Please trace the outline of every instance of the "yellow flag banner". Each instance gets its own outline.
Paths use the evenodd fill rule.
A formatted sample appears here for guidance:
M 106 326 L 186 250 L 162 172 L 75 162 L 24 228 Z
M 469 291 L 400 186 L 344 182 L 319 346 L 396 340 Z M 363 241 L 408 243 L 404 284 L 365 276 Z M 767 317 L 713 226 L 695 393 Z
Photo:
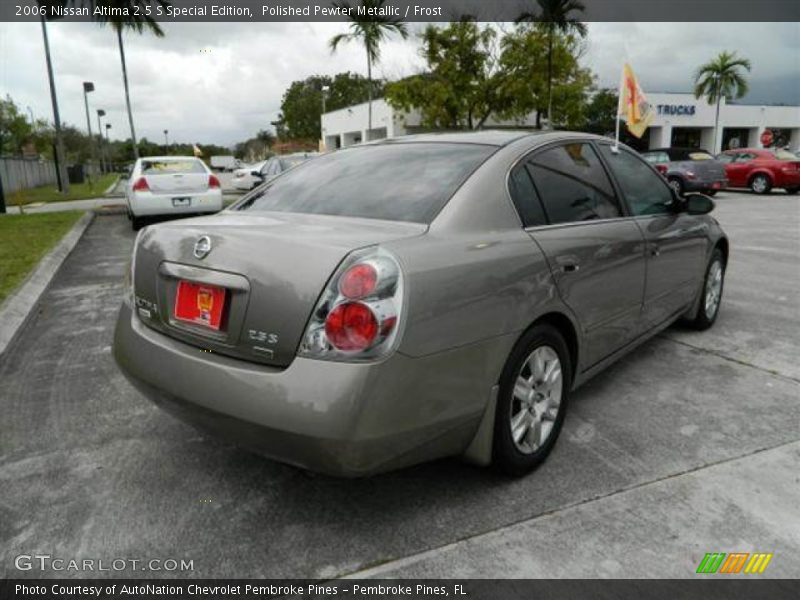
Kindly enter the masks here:
M 630 65 L 626 63 L 623 69 L 622 89 L 620 90 L 621 112 L 626 121 L 627 127 L 631 134 L 640 139 L 655 117 L 652 107 L 647 100 Z
M 193 153 L 195 157 L 200 157 L 204 156 L 202 151 L 197 145 L 193 145 Z

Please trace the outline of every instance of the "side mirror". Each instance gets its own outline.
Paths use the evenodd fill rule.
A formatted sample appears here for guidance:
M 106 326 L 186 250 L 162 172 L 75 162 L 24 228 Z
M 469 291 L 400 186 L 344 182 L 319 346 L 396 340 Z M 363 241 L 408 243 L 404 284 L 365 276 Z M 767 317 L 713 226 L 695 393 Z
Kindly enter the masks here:
M 684 199 L 686 210 L 690 215 L 700 215 L 707 214 L 714 210 L 715 204 L 711 198 L 702 194 L 696 193 L 686 194 Z

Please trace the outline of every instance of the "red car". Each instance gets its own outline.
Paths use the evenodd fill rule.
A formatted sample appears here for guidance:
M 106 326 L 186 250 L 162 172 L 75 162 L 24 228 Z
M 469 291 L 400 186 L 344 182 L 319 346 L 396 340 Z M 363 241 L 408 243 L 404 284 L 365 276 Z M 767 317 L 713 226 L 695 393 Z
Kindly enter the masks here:
M 772 188 L 783 188 L 788 194 L 796 194 L 800 188 L 800 158 L 787 150 L 775 149 L 764 149 L 743 148 L 724 152 L 716 158 L 724 164 L 730 187 L 748 187 L 757 194 L 768 194 Z

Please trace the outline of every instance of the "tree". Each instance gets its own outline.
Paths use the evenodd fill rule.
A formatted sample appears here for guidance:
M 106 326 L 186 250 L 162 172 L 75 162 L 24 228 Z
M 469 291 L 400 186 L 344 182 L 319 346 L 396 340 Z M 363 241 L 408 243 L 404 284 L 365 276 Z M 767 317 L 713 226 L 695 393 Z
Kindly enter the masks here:
M 120 55 L 127 110 L 133 146 L 134 157 L 139 159 L 139 151 L 135 131 L 130 99 L 130 93 L 122 31 L 131 30 L 141 34 L 148 31 L 158 37 L 163 37 L 164 32 L 152 16 L 160 9 L 163 13 L 167 7 L 171 6 L 170 0 L 66 0 L 68 4 L 88 5 L 94 21 L 103 24 L 110 24 L 116 33 Z M 111 9 L 94 16 L 95 6 Z
M 553 75 L 553 52 L 556 34 L 576 34 L 580 37 L 585 37 L 587 33 L 586 25 L 570 15 L 574 12 L 584 12 L 585 6 L 578 0 L 536 0 L 540 10 L 538 13 L 525 12 L 517 18 L 517 23 L 524 22 L 541 23 L 547 32 L 548 41 L 547 64 L 547 118 L 552 121 L 552 115 L 553 95 L 552 91 Z M 541 109 L 537 113 L 537 127 L 540 127 L 540 117 Z
M 712 60 L 700 66 L 696 71 L 694 77 L 695 86 L 694 93 L 696 98 L 705 97 L 709 104 L 716 103 L 716 113 L 714 133 L 714 144 L 712 152 L 717 152 L 717 145 L 719 122 L 720 99 L 724 96 L 728 99 L 739 98 L 745 95 L 749 89 L 748 83 L 743 71 L 751 71 L 751 63 L 748 59 L 736 56 L 736 52 L 723 51 Z
M 359 41 L 364 45 L 367 54 L 368 106 L 368 128 L 372 130 L 372 66 L 380 60 L 380 45 L 388 36 L 394 33 L 398 34 L 405 40 L 409 35 L 405 24 L 399 19 L 383 15 L 385 0 L 362 0 L 361 7 L 352 7 L 348 2 L 334 3 L 335 7 L 348 11 L 350 22 L 350 33 L 336 35 L 329 41 L 333 53 L 342 42 Z
M 10 95 L 7 95 L 5 99 L 0 98 L 0 156 L 7 154 L 17 154 L 21 152 L 25 143 L 30 140 L 33 134 L 33 127 L 25 116 L 16 105 Z
M 586 118 L 583 128 L 587 132 L 604 135 L 614 131 L 615 127 L 619 100 L 618 91 L 612 88 L 606 88 L 599 90 L 593 94 L 585 109 L 585 114 Z
M 421 35 L 422 45 L 420 53 L 427 63 L 427 71 L 387 85 L 386 92 L 387 101 L 396 109 L 407 111 L 417 108 L 420 112 L 423 126 L 432 128 L 463 129 L 480 128 L 491 114 L 507 108 L 500 74 L 497 69 L 498 61 L 497 31 L 490 27 L 482 27 L 472 19 L 463 19 L 452 23 L 443 28 L 429 25 Z
M 326 75 L 315 75 L 299 81 L 292 82 L 283 95 L 279 119 L 281 123 L 280 138 L 285 139 L 298 139 L 317 140 L 321 138 L 320 119 L 322 111 L 323 87 L 327 87 L 326 98 L 326 110 L 332 111 L 365 101 L 369 97 L 368 86 L 372 91 L 372 95 L 382 94 L 384 89 L 383 82 L 370 81 L 358 74 L 347 72 L 338 74 L 332 78 Z
M 545 102 L 555 102 L 559 109 L 550 113 L 550 127 L 577 128 L 584 124 L 587 93 L 593 87 L 594 78 L 590 70 L 581 67 L 579 61 L 585 49 L 581 37 L 571 34 L 561 34 L 553 36 L 545 24 L 520 24 L 512 31 L 504 35 L 501 44 L 500 71 L 503 76 L 503 93 L 509 97 L 504 104 L 508 107 L 498 113 L 501 118 L 523 118 L 536 110 L 538 127 L 540 123 L 541 107 Z M 549 72 L 542 68 L 542 63 L 547 63 Z
M 508 120 L 522 120 L 542 105 L 546 87 L 543 66 L 546 60 L 548 43 L 547 32 L 540 27 L 526 24 L 517 26 L 513 31 L 499 34 L 495 28 L 482 26 L 470 19 L 462 19 L 443 28 L 429 26 L 422 35 L 423 43 L 420 53 L 427 62 L 427 70 L 423 73 L 387 85 L 387 101 L 397 110 L 419 109 L 423 126 L 432 128 L 467 129 L 480 129 L 491 115 Z M 553 73 L 557 85 L 553 88 L 560 105 L 560 125 L 575 126 L 583 122 L 586 92 L 593 84 L 591 72 L 580 67 L 578 60 L 581 50 L 578 40 L 573 36 L 558 36 L 553 45 Z

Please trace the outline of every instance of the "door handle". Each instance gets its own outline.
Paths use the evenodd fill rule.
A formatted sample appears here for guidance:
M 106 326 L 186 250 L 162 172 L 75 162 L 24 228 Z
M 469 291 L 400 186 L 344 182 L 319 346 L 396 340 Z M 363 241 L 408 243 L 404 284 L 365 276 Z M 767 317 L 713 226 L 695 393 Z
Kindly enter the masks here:
M 579 264 L 572 262 L 568 262 L 570 263 L 562 264 L 561 268 L 564 273 L 568 273 L 575 272 L 579 270 Z

